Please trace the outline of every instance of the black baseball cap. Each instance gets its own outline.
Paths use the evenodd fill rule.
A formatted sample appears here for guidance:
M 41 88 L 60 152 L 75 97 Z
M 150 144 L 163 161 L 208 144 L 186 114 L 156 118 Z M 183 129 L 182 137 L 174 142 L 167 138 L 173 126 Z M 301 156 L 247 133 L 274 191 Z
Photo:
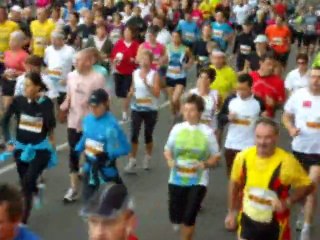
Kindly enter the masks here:
M 89 100 L 89 104 L 95 106 L 100 105 L 98 104 L 105 103 L 107 100 L 108 102 L 109 97 L 108 93 L 104 89 L 100 88 L 101 89 L 94 90 L 91 94 Z
M 122 213 L 126 210 L 133 210 L 133 205 L 132 201 L 129 196 L 127 189 L 123 184 L 108 183 L 103 186 L 101 186 L 99 190 L 93 195 L 85 205 L 81 211 L 81 216 L 85 217 L 96 216 L 109 219 L 114 219 L 118 217 Z

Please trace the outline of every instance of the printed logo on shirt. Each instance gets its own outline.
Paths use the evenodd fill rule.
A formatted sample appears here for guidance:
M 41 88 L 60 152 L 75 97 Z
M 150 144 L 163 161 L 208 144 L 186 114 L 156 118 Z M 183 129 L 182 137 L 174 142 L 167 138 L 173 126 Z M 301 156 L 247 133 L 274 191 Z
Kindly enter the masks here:
M 221 30 L 214 29 L 213 32 L 213 36 L 217 38 L 222 38 L 223 36 L 223 31 Z
M 21 114 L 20 120 L 19 123 L 19 129 L 35 133 L 41 133 L 43 125 L 43 118 L 41 117 L 35 117 L 24 114 Z
M 85 146 L 85 154 L 90 157 L 94 157 L 101 153 L 103 153 L 104 149 L 104 144 L 98 141 L 97 141 L 90 139 L 86 139 Z
M 283 38 L 279 37 L 275 37 L 272 39 L 272 43 L 277 46 L 282 46 L 283 44 Z
M 308 100 L 307 101 L 303 101 L 303 107 L 307 108 L 311 108 L 312 104 L 312 102 Z
M 178 160 L 177 162 L 176 171 L 177 169 L 177 174 L 179 177 L 188 178 L 194 178 L 198 177 L 198 170 L 197 166 L 199 163 L 199 161 L 197 160 Z

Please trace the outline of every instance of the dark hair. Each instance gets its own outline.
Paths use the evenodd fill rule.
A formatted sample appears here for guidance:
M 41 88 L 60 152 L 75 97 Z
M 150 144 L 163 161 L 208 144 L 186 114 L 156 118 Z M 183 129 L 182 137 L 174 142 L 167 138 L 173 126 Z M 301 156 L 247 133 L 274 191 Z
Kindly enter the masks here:
M 42 58 L 39 57 L 35 55 L 31 55 L 27 57 L 25 61 L 25 63 L 33 66 L 41 67 L 43 63 L 43 62 Z
M 202 113 L 203 112 L 205 108 L 205 104 L 203 99 L 202 97 L 195 94 L 191 94 L 193 95 L 188 96 L 185 102 L 185 104 L 194 104 L 196 107 L 198 111 L 198 112 Z
M 308 55 L 305 53 L 298 53 L 296 57 L 296 61 L 298 61 L 300 59 L 304 60 L 307 64 L 309 60 L 309 59 Z
M 262 117 L 258 119 L 255 124 L 255 127 L 256 129 L 258 125 L 266 125 L 272 127 L 275 133 L 278 134 L 279 134 L 280 129 L 279 128 L 279 124 L 272 119 L 270 118 L 264 117 Z
M 180 37 L 181 39 L 182 37 L 182 32 L 179 30 L 175 30 L 171 32 L 173 33 L 170 35 L 174 35 L 172 34 L 177 33 Z
M 209 76 L 210 82 L 210 83 L 214 82 L 216 77 L 216 70 L 214 68 L 210 68 L 210 67 L 208 68 L 203 68 L 200 70 L 199 77 L 202 74 L 207 74 L 208 78 Z
M 263 62 L 269 59 L 270 60 L 276 60 L 275 56 L 273 52 L 267 52 L 267 53 L 260 57 L 260 61 Z
M 152 34 L 153 35 L 157 35 L 159 33 L 160 29 L 158 26 L 152 25 L 147 29 L 147 32 Z
M 7 211 L 8 217 L 10 221 L 17 221 L 22 216 L 23 210 L 23 199 L 21 194 L 19 190 L 14 187 L 7 184 L 1 184 L 0 187 L 0 205 L 6 204 L 7 206 Z
M 45 84 L 42 80 L 42 78 L 40 74 L 35 72 L 30 72 L 25 75 L 25 78 L 30 79 L 32 83 L 36 86 L 39 86 L 40 87 L 40 91 L 46 91 L 48 90 L 46 85 Z
M 238 76 L 238 82 L 241 83 L 247 83 L 249 87 L 252 87 L 253 83 L 253 79 L 252 79 L 251 75 L 247 74 L 242 74 Z
M 107 31 L 106 25 L 104 23 L 100 22 L 101 23 L 96 24 L 96 33 L 98 28 L 102 28 L 106 30 Z
M 79 22 L 80 17 L 79 13 L 75 12 L 71 12 L 70 15 L 73 15 L 77 20 Z

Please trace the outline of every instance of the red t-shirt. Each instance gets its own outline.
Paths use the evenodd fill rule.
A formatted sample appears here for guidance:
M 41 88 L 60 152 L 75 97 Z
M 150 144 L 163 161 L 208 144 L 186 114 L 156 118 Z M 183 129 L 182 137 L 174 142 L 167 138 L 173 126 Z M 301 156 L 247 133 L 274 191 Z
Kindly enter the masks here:
M 274 7 L 275 13 L 278 15 L 284 16 L 285 15 L 287 10 L 287 6 L 285 4 L 279 3 L 277 4 L 275 4 Z
M 136 236 L 132 235 L 131 234 L 128 238 L 128 240 L 138 240 L 138 238 Z
M 271 106 L 267 104 L 266 98 L 268 97 L 272 99 L 276 104 L 280 104 L 284 102 L 285 100 L 285 91 L 284 82 L 279 76 L 273 75 L 263 77 L 257 72 L 251 72 L 250 74 L 253 79 L 253 85 L 252 90 L 255 95 L 261 98 L 264 102 L 266 106 L 266 110 L 269 117 L 273 117 L 274 115 L 275 110 L 274 106 Z
M 22 50 L 20 50 L 16 52 L 14 52 L 10 50 L 9 50 L 4 53 L 4 63 L 6 68 L 8 69 L 12 69 L 23 72 L 25 71 L 24 67 L 24 63 L 27 57 L 28 57 L 28 53 L 26 51 Z
M 135 62 L 135 60 L 139 46 L 139 43 L 136 41 L 132 41 L 130 45 L 128 46 L 127 47 L 123 39 L 119 39 L 114 46 L 113 50 L 112 51 L 111 56 L 112 62 L 120 53 L 122 60 L 116 66 L 116 68 L 117 72 L 123 75 L 131 75 L 136 68 L 137 66 Z

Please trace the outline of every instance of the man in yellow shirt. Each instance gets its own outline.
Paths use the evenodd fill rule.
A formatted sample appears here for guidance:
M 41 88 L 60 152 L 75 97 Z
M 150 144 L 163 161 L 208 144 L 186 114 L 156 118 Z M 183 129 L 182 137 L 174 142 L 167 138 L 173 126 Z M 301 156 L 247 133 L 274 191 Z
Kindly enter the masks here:
M 279 134 L 279 126 L 272 120 L 267 118 L 263 118 L 257 121 L 255 131 L 255 141 L 256 146 L 251 147 L 239 153 L 234 161 L 229 188 L 229 212 L 226 218 L 225 223 L 227 229 L 236 229 L 236 222 L 237 212 L 242 204 L 241 210 L 239 216 L 239 225 L 238 232 L 239 240 L 290 240 L 290 225 L 289 221 L 291 205 L 304 199 L 308 194 L 314 190 L 314 186 L 304 169 L 292 155 L 282 149 L 277 147 L 277 142 Z M 289 191 L 292 187 L 296 191 Z
M 7 11 L 5 7 L 0 7 L 0 73 L 1 75 L 4 70 L 3 59 L 3 55 L 6 50 L 8 50 L 9 46 L 9 44 L 10 34 L 15 31 L 19 29 L 19 27 L 15 22 L 8 20 L 8 16 Z
M 51 21 L 48 18 L 48 13 L 46 9 L 44 8 L 38 8 L 37 11 L 37 20 L 32 21 L 30 27 L 31 33 L 32 35 L 31 50 L 34 56 L 35 55 L 41 57 L 45 56 L 44 55 L 45 48 L 49 45 L 50 41 L 50 37 L 52 32 L 55 28 L 55 24 Z
M 211 63 L 210 67 L 216 70 L 216 77 L 215 79 L 209 87 L 213 90 L 217 90 L 222 98 L 223 101 L 228 96 L 234 91 L 237 83 L 237 75 L 235 71 L 229 66 L 227 65 L 226 60 L 226 54 L 223 52 L 219 50 L 214 50 L 211 55 Z

